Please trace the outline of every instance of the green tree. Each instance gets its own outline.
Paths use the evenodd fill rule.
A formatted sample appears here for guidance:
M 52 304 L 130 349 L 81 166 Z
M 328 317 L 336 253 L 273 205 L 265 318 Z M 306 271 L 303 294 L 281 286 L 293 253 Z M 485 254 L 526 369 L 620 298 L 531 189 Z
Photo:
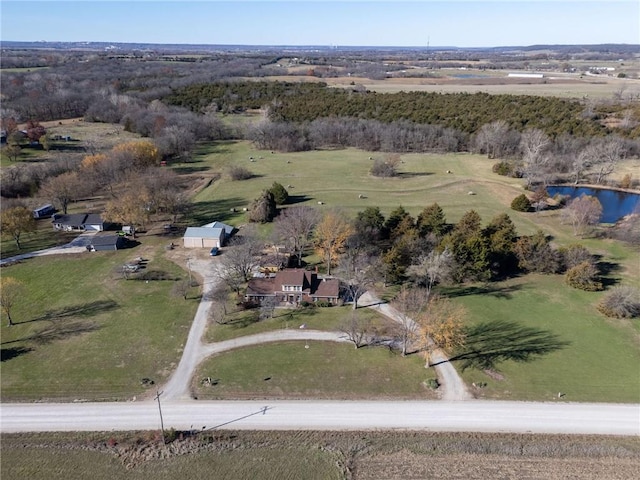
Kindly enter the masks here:
M 277 209 L 276 202 L 272 193 L 268 190 L 264 190 L 259 197 L 254 200 L 249 209 L 249 221 L 259 223 L 264 223 L 271 222 L 277 213 Z
M 547 273 L 555 273 L 559 271 L 560 267 L 560 254 L 550 245 L 550 241 L 542 231 L 538 230 L 534 235 L 520 237 L 516 242 L 514 246 L 514 252 L 518 260 L 518 265 L 522 270 L 530 272 Z
M 444 212 L 440 206 L 436 203 L 425 208 L 418 216 L 416 224 L 419 231 L 420 236 L 425 236 L 429 234 L 433 234 L 439 237 L 445 234 L 447 229 L 447 225 Z
M 525 194 L 521 194 L 515 197 L 511 203 L 511 208 L 516 211 L 525 212 L 530 211 L 531 207 L 531 203 Z
M 32 211 L 27 208 L 22 206 L 19 206 L 6 209 L 0 212 L 0 226 L 2 231 L 2 235 L 10 236 L 15 242 L 18 249 L 21 249 L 20 239 L 22 234 L 36 231 L 36 223 L 33 217 Z
M 513 273 L 517 266 L 517 260 L 513 251 L 513 247 L 517 238 L 517 233 L 514 225 L 511 219 L 506 213 L 502 213 L 493 218 L 483 230 L 483 236 L 486 237 L 489 243 L 491 269 L 496 275 Z
M 9 144 L 5 147 L 4 147 L 3 151 L 10 161 L 14 162 L 17 161 L 21 153 L 21 148 L 19 145 L 15 144 Z
M 287 203 L 289 195 L 288 191 L 286 190 L 284 186 L 277 182 L 274 182 L 269 190 L 269 191 L 273 196 L 277 205 L 283 205 Z

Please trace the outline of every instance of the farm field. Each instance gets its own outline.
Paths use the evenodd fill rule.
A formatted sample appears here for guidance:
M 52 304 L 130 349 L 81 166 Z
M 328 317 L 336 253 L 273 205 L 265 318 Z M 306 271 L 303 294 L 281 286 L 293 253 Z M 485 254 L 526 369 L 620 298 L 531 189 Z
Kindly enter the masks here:
M 165 447 L 158 440 L 156 432 L 73 434 L 39 434 L 3 435 L 1 473 L 3 477 L 50 480 L 94 478 L 98 480 L 124 477 L 132 479 L 210 478 L 340 479 L 345 478 L 371 479 L 444 478 L 484 479 L 489 476 L 495 478 L 542 478 L 555 479 L 578 478 L 588 480 L 634 478 L 640 465 L 640 444 L 637 439 L 595 436 L 529 435 L 402 432 L 292 432 L 209 431 L 175 440 Z

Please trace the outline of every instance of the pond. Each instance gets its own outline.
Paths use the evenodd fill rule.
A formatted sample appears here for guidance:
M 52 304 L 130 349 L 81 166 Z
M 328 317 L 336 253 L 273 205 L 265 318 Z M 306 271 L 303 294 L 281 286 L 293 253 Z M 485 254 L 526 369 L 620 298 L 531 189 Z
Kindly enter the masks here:
M 547 191 L 551 197 L 557 194 L 570 196 L 572 198 L 577 198 L 584 194 L 598 198 L 603 208 L 603 213 L 601 219 L 601 223 L 614 223 L 623 217 L 632 213 L 640 211 L 640 194 L 604 189 L 597 189 L 586 187 L 558 186 L 547 187 Z

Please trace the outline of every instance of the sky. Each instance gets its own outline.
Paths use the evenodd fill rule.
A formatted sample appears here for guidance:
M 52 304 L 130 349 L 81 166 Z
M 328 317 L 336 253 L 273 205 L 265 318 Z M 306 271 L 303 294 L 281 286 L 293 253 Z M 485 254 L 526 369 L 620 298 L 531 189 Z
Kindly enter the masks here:
M 202 0 L 198 1 L 140 0 L 94 0 L 72 1 L 42 0 L 1 0 L 0 5 L 0 41 L 81 41 L 173 44 L 331 46 L 447 46 L 470 47 L 519 46 L 543 44 L 587 44 L 610 43 L 640 44 L 640 0 L 494 0 L 410 0 L 406 1 L 374 0 L 292 0 L 288 1 L 266 0 Z

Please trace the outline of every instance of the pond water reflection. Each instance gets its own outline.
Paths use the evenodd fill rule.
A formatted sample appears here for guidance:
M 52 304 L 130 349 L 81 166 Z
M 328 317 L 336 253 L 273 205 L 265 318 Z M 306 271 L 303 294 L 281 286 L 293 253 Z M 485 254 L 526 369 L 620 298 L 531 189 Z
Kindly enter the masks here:
M 570 196 L 572 198 L 577 198 L 584 194 L 598 198 L 603 208 L 603 213 L 601 219 L 601 223 L 614 223 L 625 216 L 635 212 L 638 213 L 640 209 L 640 194 L 603 189 L 597 189 L 586 187 L 556 186 L 547 187 L 547 191 L 551 197 L 557 194 Z

